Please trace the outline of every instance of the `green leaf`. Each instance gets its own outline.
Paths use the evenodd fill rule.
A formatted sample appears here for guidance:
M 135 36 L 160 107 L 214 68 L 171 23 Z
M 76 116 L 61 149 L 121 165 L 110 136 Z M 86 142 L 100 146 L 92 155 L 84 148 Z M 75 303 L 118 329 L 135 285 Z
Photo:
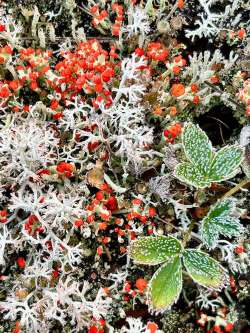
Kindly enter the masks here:
M 147 293 L 149 304 L 150 310 L 154 312 L 162 312 L 167 309 L 171 307 L 173 303 L 177 301 L 181 292 L 182 288 L 182 267 L 180 258 L 178 256 L 171 258 L 171 260 L 164 264 L 156 271 L 151 280 L 149 284 L 148 295 Z
M 207 223 L 203 223 L 201 229 L 201 237 L 203 242 L 208 248 L 212 249 L 216 246 L 219 236 L 219 234 L 216 228 L 214 228 L 213 224 Z
M 199 188 L 203 188 L 211 185 L 212 182 L 219 182 L 233 177 L 237 174 L 239 165 L 240 165 L 243 159 L 244 149 L 237 145 L 224 147 L 216 153 L 213 152 L 211 143 L 205 132 L 200 129 L 199 126 L 188 122 L 184 127 L 182 135 L 182 142 L 185 154 L 189 162 L 178 164 L 175 169 L 175 177 L 188 184 Z
M 211 165 L 211 167 L 209 173 L 209 179 L 213 182 L 217 182 L 225 180 L 233 177 L 237 174 L 238 170 L 238 168 L 242 162 L 244 150 L 240 146 L 234 145 L 232 146 L 228 146 L 223 148 L 216 153 Z
M 244 229 L 241 225 L 238 218 L 231 216 L 235 209 L 235 205 L 233 200 L 229 199 L 226 199 L 222 201 L 218 201 L 215 205 L 211 207 L 209 212 L 206 217 L 202 220 L 201 229 L 201 233 L 203 242 L 210 248 L 214 248 L 216 245 L 220 234 L 221 234 L 227 237 L 239 236 Z
M 206 133 L 197 126 L 191 123 L 185 124 L 182 136 L 182 141 L 185 153 L 186 156 L 193 165 L 199 170 L 201 174 L 206 174 L 209 170 L 210 165 L 212 160 L 213 153 L 212 149 L 212 145 Z
M 186 268 L 188 273 L 194 281 L 201 285 L 210 289 L 216 290 L 220 290 L 228 284 L 228 276 L 224 268 L 215 260 L 204 252 L 192 249 L 184 250 L 183 256 L 184 264 Z
M 197 188 L 202 188 L 206 187 L 210 185 L 210 181 L 206 179 L 205 175 L 200 173 L 200 172 L 195 166 L 188 162 L 183 162 L 185 163 L 181 163 L 176 166 L 174 174 L 176 178 L 177 178 L 183 182 L 188 184 Z
M 182 246 L 180 242 L 176 238 L 169 236 L 156 236 L 158 237 L 150 236 L 142 237 L 132 242 L 129 249 L 129 253 L 132 258 L 135 262 L 139 264 L 156 265 L 168 260 L 169 257 L 174 256 L 178 254 L 182 251 Z

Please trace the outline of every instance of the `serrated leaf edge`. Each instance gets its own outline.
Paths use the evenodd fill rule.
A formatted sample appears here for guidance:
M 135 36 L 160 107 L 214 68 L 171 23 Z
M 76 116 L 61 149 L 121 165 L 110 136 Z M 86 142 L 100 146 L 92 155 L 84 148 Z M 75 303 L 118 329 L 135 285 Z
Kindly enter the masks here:
M 220 152 L 229 148 L 240 148 L 240 149 L 242 153 L 241 161 L 240 159 L 239 165 L 241 164 L 244 158 L 244 152 L 245 148 L 242 146 L 236 143 L 235 144 L 229 145 L 227 145 L 221 148 L 215 152 L 213 158 L 212 162 L 214 162 L 216 158 L 216 157 Z
M 207 138 L 209 145 L 211 149 L 212 154 L 214 155 L 214 151 L 213 148 L 212 143 L 205 131 L 201 129 L 199 125 L 191 122 L 185 122 L 184 127 L 183 125 L 183 130 L 181 134 L 181 140 L 183 148 L 183 150 L 185 154 L 185 156 L 190 163 L 195 166 L 190 159 L 187 154 L 187 151 L 184 144 L 184 133 L 186 129 L 189 125 L 194 126 L 201 132 L 204 133 Z M 214 157 L 214 156 L 212 156 L 210 163 L 210 167 Z
M 214 230 L 214 233 L 216 233 L 216 238 L 213 244 L 212 245 L 208 244 L 208 243 L 205 238 L 204 236 L 203 227 L 202 228 L 203 224 L 202 224 L 200 233 L 203 244 L 207 247 L 207 249 L 211 250 L 215 248 L 216 248 L 219 238 L 219 234 L 220 235 L 218 231 L 216 230 Z
M 243 163 L 244 157 L 244 147 L 238 144 L 230 145 L 228 145 L 222 148 L 216 152 L 215 153 L 211 142 L 205 131 L 202 130 L 199 126 L 194 124 L 191 122 L 186 122 L 183 127 L 183 130 L 181 134 L 181 139 L 184 153 L 186 158 L 190 164 L 191 165 L 198 171 L 200 171 L 198 169 L 188 156 L 187 151 L 185 147 L 184 140 L 184 135 L 185 131 L 188 126 L 194 126 L 200 131 L 204 133 L 208 140 L 209 144 L 211 148 L 212 155 L 213 155 L 211 159 L 209 171 L 204 175 L 204 179 L 207 183 L 207 185 L 201 186 L 202 185 L 196 186 L 199 184 L 197 183 L 192 182 L 186 178 L 185 177 L 181 178 L 176 174 L 176 170 L 179 165 L 183 163 L 188 163 L 186 162 L 179 163 L 175 168 L 173 174 L 175 178 L 176 178 L 182 182 L 193 187 L 202 189 L 207 187 L 211 185 L 211 183 L 218 183 L 234 177 L 239 171 L 239 166 Z M 221 177 L 221 179 L 217 180 L 215 180 L 211 178 L 205 179 L 206 174 L 208 176 L 210 172 L 212 165 L 213 161 L 214 162 L 217 155 L 221 150 L 225 150 L 229 147 L 233 147 L 240 148 L 242 151 L 242 157 L 240 161 L 236 167 L 235 166 L 235 170 L 226 176 Z
M 199 285 L 207 289 L 207 290 L 216 291 L 220 291 L 228 285 L 229 285 L 229 276 L 227 270 L 221 265 L 213 258 L 206 253 L 202 251 L 193 249 L 188 249 L 188 251 L 195 251 L 203 254 L 210 257 L 212 260 L 216 261 L 221 268 L 222 270 L 222 276 L 221 283 L 218 288 L 210 287 L 207 286 L 202 284 L 195 279 L 193 278 L 185 264 L 185 260 L 184 256 L 182 256 L 183 264 L 188 274 L 193 281 Z
M 218 230 L 213 231 L 217 233 L 217 238 L 213 245 L 214 246 L 210 246 L 205 240 L 203 234 L 203 227 L 205 222 L 204 222 L 207 218 L 211 211 L 216 208 L 217 205 L 222 203 L 225 202 L 229 202 L 230 204 L 230 212 L 229 216 L 231 214 L 234 209 L 235 211 L 236 205 L 235 200 L 234 200 L 230 198 L 227 198 L 223 200 L 218 200 L 216 203 L 211 206 L 206 216 L 201 220 L 200 225 L 200 234 L 203 242 L 206 246 L 207 248 L 211 250 L 215 248 L 218 242 L 220 234 Z M 216 227 L 215 228 L 216 230 Z
M 225 236 L 218 230 L 217 229 L 215 225 L 214 229 L 215 228 L 214 232 L 217 233 L 217 238 L 213 245 L 214 246 L 211 246 L 206 242 L 204 238 L 203 227 L 206 219 L 211 211 L 216 208 L 217 205 L 224 202 L 229 202 L 230 206 L 229 211 L 231 212 L 227 215 L 230 217 L 233 217 L 231 216 L 236 207 L 236 200 L 232 198 L 226 198 L 222 200 L 219 200 L 214 204 L 211 206 L 206 216 L 201 220 L 200 229 L 200 234 L 203 242 L 207 248 L 211 250 L 215 248 L 216 248 L 220 235 L 221 235 Z M 236 237 L 240 236 L 240 234 L 244 232 L 245 228 L 241 225 L 239 221 L 238 221 L 239 225 L 240 225 L 241 229 L 238 235 L 233 236 L 227 235 L 226 238 L 227 236 L 230 240 L 232 237 Z M 237 217 L 234 218 L 238 220 L 240 219 L 235 218 Z
M 222 151 L 227 149 L 228 148 L 233 148 L 231 147 L 240 148 L 242 153 L 241 159 L 238 164 L 235 168 L 234 171 L 227 175 L 220 178 L 222 179 L 218 180 L 214 180 L 211 178 L 209 178 L 210 182 L 215 182 L 217 183 L 234 177 L 240 170 L 239 166 L 243 163 L 244 157 L 244 147 L 238 144 L 234 144 L 232 145 L 228 145 L 223 147 L 216 152 L 214 154 L 212 161 L 210 165 L 210 170 L 208 171 L 211 171 L 212 165 L 213 164 L 215 160 L 217 155 Z

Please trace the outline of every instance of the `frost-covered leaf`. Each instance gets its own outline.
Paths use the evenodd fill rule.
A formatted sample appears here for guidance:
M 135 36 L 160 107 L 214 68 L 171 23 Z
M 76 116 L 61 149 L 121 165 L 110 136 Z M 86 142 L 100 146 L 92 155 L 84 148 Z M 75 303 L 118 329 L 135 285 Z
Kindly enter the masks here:
M 162 312 L 167 309 L 171 307 L 173 303 L 177 301 L 181 292 L 182 288 L 182 267 L 180 258 L 178 256 L 171 258 L 171 260 L 164 264 L 156 271 L 151 280 L 149 284 L 148 295 L 150 310 L 157 312 Z
M 242 163 L 242 168 L 244 172 L 248 179 L 249 177 L 250 179 L 250 165 L 249 163 L 245 158 Z
M 244 158 L 241 165 L 243 170 L 247 177 L 248 178 L 250 178 L 250 143 L 245 147 Z
M 210 248 L 215 248 L 219 235 L 221 234 L 227 237 L 239 236 L 243 230 L 243 228 L 239 222 L 238 218 L 230 216 L 236 207 L 232 199 L 226 199 L 222 201 L 218 201 L 214 206 L 212 206 L 209 212 L 206 217 L 202 220 L 201 231 L 202 239 L 205 244 Z
M 184 264 L 186 268 L 188 273 L 192 278 L 196 282 L 201 285 L 210 289 L 221 290 L 228 282 L 228 276 L 224 268 L 215 260 L 204 252 L 193 249 L 189 249 L 184 251 L 183 256 Z
M 205 223 L 203 222 L 201 229 L 201 234 L 203 243 L 209 248 L 214 248 L 218 240 L 219 236 L 219 234 L 216 228 L 211 223 L 207 222 Z
M 235 145 L 231 146 L 227 146 L 223 148 L 216 153 L 211 165 L 209 176 L 210 180 L 218 182 L 221 181 L 231 178 L 236 175 L 236 174 L 238 170 L 237 170 L 241 163 L 243 158 L 243 150 L 244 149 L 239 146 Z
M 178 254 L 182 251 L 182 246 L 180 242 L 176 238 L 169 236 L 158 236 L 156 237 L 152 236 L 147 237 L 142 237 L 132 242 L 131 247 L 130 245 L 129 251 L 130 255 L 135 262 L 139 264 L 156 265 L 168 260 L 169 257 L 174 256 Z
M 184 127 L 182 138 L 183 145 L 185 154 L 189 162 L 186 162 L 178 164 L 175 169 L 175 176 L 180 180 L 188 184 L 199 188 L 203 188 L 211 185 L 212 182 L 219 182 L 233 177 L 238 172 L 238 168 L 242 161 L 244 152 L 243 148 L 237 145 L 229 146 L 223 148 L 216 153 L 213 152 L 211 143 L 205 132 L 201 130 L 198 126 L 188 122 Z
M 244 147 L 245 147 L 244 159 L 242 162 L 242 168 L 248 179 L 249 177 L 250 179 L 250 126 L 244 126 L 241 131 L 240 136 L 240 145 Z
M 188 162 L 184 162 L 177 165 L 175 169 L 175 177 L 187 184 L 194 186 L 197 188 L 203 188 L 209 186 L 210 184 L 209 180 L 206 179 L 205 175 L 200 172 L 196 167 L 196 166 Z
M 209 170 L 212 159 L 213 152 L 212 151 L 212 145 L 208 137 L 204 131 L 200 129 L 200 127 L 191 123 L 185 124 L 182 136 L 182 141 L 186 157 L 187 157 L 194 166 L 199 170 L 201 174 L 206 174 Z

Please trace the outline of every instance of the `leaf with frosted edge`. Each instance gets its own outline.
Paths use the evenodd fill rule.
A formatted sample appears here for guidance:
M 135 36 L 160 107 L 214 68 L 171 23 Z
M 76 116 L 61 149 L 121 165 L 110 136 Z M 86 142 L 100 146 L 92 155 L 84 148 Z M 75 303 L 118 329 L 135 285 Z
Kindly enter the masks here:
M 184 162 L 177 165 L 174 172 L 175 177 L 182 181 L 183 182 L 193 186 L 197 188 L 202 188 L 206 187 L 210 185 L 210 181 L 205 178 L 204 174 L 201 174 L 197 168 L 192 164 L 188 162 Z
M 209 212 L 206 217 L 202 220 L 201 229 L 201 233 L 203 242 L 210 248 L 214 248 L 216 245 L 220 234 L 228 237 L 239 236 L 244 229 L 241 225 L 238 218 L 230 216 L 233 212 L 235 208 L 234 201 L 229 198 L 221 201 L 218 201 L 215 205 L 211 207 Z
M 250 179 L 250 165 L 248 161 L 246 160 L 248 159 L 244 159 L 242 163 L 242 168 L 244 172 L 248 179 L 249 177 Z
M 216 290 L 220 290 L 225 287 L 228 283 L 228 275 L 225 269 L 215 260 L 204 252 L 193 249 L 184 250 L 183 257 L 184 264 L 188 273 L 195 282 L 201 285 L 210 289 Z
M 216 153 L 212 162 L 209 173 L 209 179 L 210 179 L 212 183 L 213 181 L 217 182 L 225 180 L 233 177 L 237 174 L 237 170 L 241 163 L 243 158 L 243 150 L 244 149 L 239 146 L 235 145 L 231 146 L 228 146 L 223 148 Z
M 185 154 L 192 164 L 196 166 L 200 173 L 205 175 L 209 170 L 210 165 L 212 161 L 213 153 L 212 149 L 212 145 L 208 137 L 204 131 L 198 126 L 191 123 L 187 123 L 184 127 L 182 135 L 182 141 L 184 149 Z
M 201 230 L 201 237 L 203 242 L 207 247 L 211 249 L 214 248 L 217 243 L 219 236 L 219 235 L 218 231 L 214 228 L 212 224 L 208 223 L 203 223 Z
M 219 224 L 218 222 L 217 226 L 218 232 L 223 235 L 230 238 L 240 236 L 244 229 L 237 218 L 233 217 L 229 217 L 223 221 Z
M 178 299 L 182 289 L 182 269 L 181 260 L 179 256 L 171 258 L 168 262 L 164 264 L 156 271 L 151 280 L 149 284 L 148 291 L 147 295 L 149 303 L 150 311 L 155 312 L 162 312 L 170 308 Z
M 129 253 L 131 257 L 137 264 L 156 265 L 166 261 L 172 256 L 179 254 L 182 250 L 182 246 L 180 242 L 175 238 L 171 236 L 156 236 L 158 237 L 150 236 L 145 236 L 147 237 L 142 237 L 132 242 L 129 248 Z

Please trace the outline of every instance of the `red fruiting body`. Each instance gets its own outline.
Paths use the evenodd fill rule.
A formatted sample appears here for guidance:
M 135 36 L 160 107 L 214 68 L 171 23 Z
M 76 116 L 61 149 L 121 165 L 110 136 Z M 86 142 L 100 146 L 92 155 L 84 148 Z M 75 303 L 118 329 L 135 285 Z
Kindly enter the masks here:
M 151 207 L 150 207 L 148 212 L 149 216 L 154 217 L 156 215 L 156 211 L 155 208 Z
M 164 45 L 158 42 L 152 42 L 148 44 L 147 56 L 153 60 L 158 61 L 165 61 L 169 54 L 168 48 L 167 50 Z
M 234 324 L 232 323 L 228 323 L 225 327 L 225 329 L 224 327 L 225 332 L 231 332 L 233 330 L 234 326 Z
M 223 332 L 219 326 L 215 325 L 213 327 L 213 332 L 220 333 L 222 333 Z
M 41 233 L 45 230 L 40 226 L 39 225 L 39 221 L 36 215 L 32 214 L 28 217 L 28 218 L 27 222 L 24 225 L 25 231 L 26 229 L 28 233 L 33 236 L 37 234 L 35 233 Z
M 106 208 L 112 211 L 116 210 L 118 209 L 118 205 L 117 200 L 114 196 L 110 196 L 110 198 L 105 202 L 105 206 L 108 207 Z
M 144 55 L 144 50 L 141 48 L 136 48 L 135 50 L 135 54 L 141 57 L 142 56 Z
M 94 221 L 94 217 L 95 216 L 91 215 L 87 217 L 87 222 L 92 223 Z
M 148 228 L 147 233 L 150 235 L 154 234 L 153 233 L 153 229 Z
M 104 196 L 102 191 L 100 191 L 96 193 L 95 196 L 97 200 L 101 201 L 104 197 Z
M 124 286 L 124 290 L 125 292 L 129 292 L 131 289 L 131 284 L 127 282 L 126 282 Z
M 70 164 L 72 163 L 60 162 L 57 166 L 56 168 L 57 172 L 64 174 L 67 178 L 68 178 L 72 177 L 74 168 L 74 165 Z
M 198 85 L 194 83 L 192 83 L 190 87 L 191 87 L 191 91 L 194 93 L 196 93 L 198 90 Z
M 236 245 L 235 252 L 238 254 L 244 253 L 244 247 L 242 245 L 238 245 L 237 247 Z
M 133 199 L 132 202 L 133 205 L 139 205 L 137 206 L 141 205 L 142 201 L 140 199 L 136 198 L 137 199 Z
M 148 219 L 147 216 L 140 216 L 139 218 L 142 223 L 146 223 Z
M 60 103 L 56 100 L 52 100 L 50 106 L 50 107 L 52 110 L 56 110 L 58 108 L 59 104 Z
M 0 223 L 6 223 L 7 221 L 7 211 L 5 210 L 0 210 Z
M 99 333 L 99 329 L 95 326 L 92 326 L 88 328 L 88 333 Z
M 82 219 L 77 219 L 79 220 L 75 220 L 74 225 L 79 228 L 80 227 L 82 226 L 84 222 L 83 221 Z
M 20 267 L 18 268 L 24 269 L 26 264 L 25 259 L 22 257 L 18 257 L 17 260 L 17 265 Z
M 194 104 L 198 104 L 200 101 L 199 95 L 198 97 L 197 95 L 193 97 L 193 102 Z
M 142 293 L 144 292 L 144 291 L 147 287 L 147 281 L 145 279 L 141 278 L 140 278 L 136 280 L 136 284 L 135 284 L 137 289 Z
M 133 290 L 133 292 L 132 290 L 130 294 L 133 298 L 134 297 L 137 295 L 137 292 Z
M 97 249 L 97 253 L 100 257 L 102 255 L 103 251 L 102 245 L 101 247 L 100 245 Z
M 183 9 L 184 5 L 184 0 L 178 0 L 178 1 L 177 5 L 180 10 Z
M 165 136 L 167 142 L 171 143 L 172 142 L 173 142 L 177 135 L 179 135 L 181 132 L 181 125 L 179 123 L 175 123 L 177 124 L 172 125 L 166 130 L 163 131 L 163 135 Z
M 147 325 L 147 330 L 151 333 L 156 333 L 157 329 L 158 329 L 158 325 L 156 323 L 152 322 L 148 322 Z
M 242 28 L 242 29 L 239 30 L 238 33 L 237 32 L 239 38 L 242 39 L 244 38 L 246 34 L 246 30 Z
M 60 273 L 59 272 L 58 270 L 53 270 L 52 272 L 52 276 L 55 280 L 56 279 L 58 278 Z

